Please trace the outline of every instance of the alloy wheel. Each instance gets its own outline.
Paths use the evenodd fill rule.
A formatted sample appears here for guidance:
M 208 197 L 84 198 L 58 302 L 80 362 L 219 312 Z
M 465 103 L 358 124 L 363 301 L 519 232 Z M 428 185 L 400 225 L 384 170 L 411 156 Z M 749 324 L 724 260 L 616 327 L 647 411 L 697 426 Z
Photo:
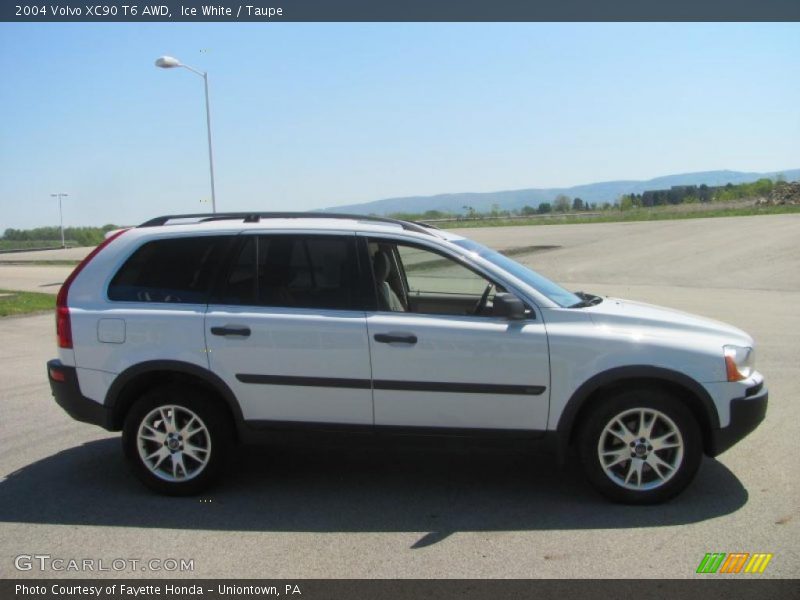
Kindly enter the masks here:
M 607 477 L 617 485 L 628 490 L 641 491 L 652 490 L 663 486 L 678 472 L 684 457 L 685 444 L 680 429 L 672 419 L 661 411 L 650 408 L 634 408 L 622 412 L 611 418 L 603 429 L 598 441 L 597 452 L 600 464 Z
M 170 482 L 181 482 L 191 480 L 200 474 L 208 464 L 211 454 L 211 438 L 208 428 L 198 415 L 183 406 L 173 405 L 158 406 L 149 412 L 141 421 L 137 433 L 137 445 L 139 456 L 142 462 L 151 473 L 162 480 Z

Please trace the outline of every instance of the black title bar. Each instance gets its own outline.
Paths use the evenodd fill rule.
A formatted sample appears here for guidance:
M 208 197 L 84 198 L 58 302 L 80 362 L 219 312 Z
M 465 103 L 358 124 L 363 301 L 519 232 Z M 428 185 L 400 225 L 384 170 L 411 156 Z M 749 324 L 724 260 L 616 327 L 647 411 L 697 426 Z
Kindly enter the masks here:
M 307 22 L 441 22 L 612 21 L 800 21 L 800 0 L 396 0 L 223 0 L 200 2 L 195 0 L 139 2 L 135 0 L 6 0 L 0 4 L 0 20 L 8 22 Z
M 539 598 L 555 598 L 563 600 L 616 600 L 626 598 L 644 598 L 652 600 L 751 600 L 755 598 L 786 599 L 797 597 L 797 581 L 754 579 L 748 576 L 734 580 L 711 577 L 691 580 L 412 580 L 196 580 L 189 579 L 163 580 L 65 579 L 54 580 L 42 579 L 0 580 L 0 597 L 4 600 L 83 600 L 90 598 L 105 600 L 135 599 L 140 600 L 188 599 L 223 600 L 405 600 L 497 600 L 529 600 Z

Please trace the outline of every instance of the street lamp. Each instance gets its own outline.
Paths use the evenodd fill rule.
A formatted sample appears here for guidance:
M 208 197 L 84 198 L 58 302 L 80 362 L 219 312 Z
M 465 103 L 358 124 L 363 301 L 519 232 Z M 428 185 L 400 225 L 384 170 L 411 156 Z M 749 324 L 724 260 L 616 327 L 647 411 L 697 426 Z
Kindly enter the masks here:
M 49 195 L 52 197 L 57 197 L 59 202 L 60 225 L 62 248 L 66 248 L 64 231 L 63 222 L 62 199 L 64 197 L 68 197 L 68 193 L 53 193 Z
M 213 158 L 211 130 L 211 123 L 208 84 L 208 76 L 207 72 L 201 71 L 181 63 L 178 59 L 170 56 L 161 56 L 154 62 L 157 67 L 166 69 L 182 67 L 202 77 L 204 81 L 205 96 L 207 125 L 208 149 L 210 173 L 212 212 L 216 214 L 215 188 Z

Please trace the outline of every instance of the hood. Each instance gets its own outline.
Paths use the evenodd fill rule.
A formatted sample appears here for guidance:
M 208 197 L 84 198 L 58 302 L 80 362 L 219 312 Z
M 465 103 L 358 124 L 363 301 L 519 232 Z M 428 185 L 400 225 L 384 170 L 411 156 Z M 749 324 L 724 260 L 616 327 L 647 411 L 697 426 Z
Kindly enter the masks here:
M 623 330 L 628 334 L 652 337 L 674 337 L 689 334 L 698 334 L 719 337 L 723 344 L 733 344 L 753 347 L 753 339 L 745 332 L 728 324 L 696 315 L 672 309 L 644 303 L 616 298 L 605 298 L 600 304 L 585 309 L 590 315 L 595 325 L 608 327 L 615 330 Z

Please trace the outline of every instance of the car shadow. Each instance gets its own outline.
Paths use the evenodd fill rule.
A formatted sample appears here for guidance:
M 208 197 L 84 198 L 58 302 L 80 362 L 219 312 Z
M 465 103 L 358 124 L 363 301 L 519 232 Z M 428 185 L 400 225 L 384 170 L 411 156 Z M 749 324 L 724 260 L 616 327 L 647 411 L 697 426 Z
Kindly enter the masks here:
M 412 546 L 418 548 L 436 543 L 454 532 L 631 528 L 688 524 L 732 513 L 747 503 L 748 493 L 736 477 L 717 460 L 704 459 L 695 482 L 677 499 L 659 506 L 630 507 L 607 502 L 585 484 L 577 464 L 560 468 L 551 457 L 520 449 L 476 448 L 454 444 L 427 446 L 347 443 L 315 449 L 280 446 L 237 449 L 225 480 L 205 496 L 185 498 L 162 497 L 146 490 L 130 473 L 122 457 L 118 439 L 108 438 L 70 448 L 17 470 L 0 482 L 0 522 L 272 532 L 383 532 L 406 531 L 429 532 Z

